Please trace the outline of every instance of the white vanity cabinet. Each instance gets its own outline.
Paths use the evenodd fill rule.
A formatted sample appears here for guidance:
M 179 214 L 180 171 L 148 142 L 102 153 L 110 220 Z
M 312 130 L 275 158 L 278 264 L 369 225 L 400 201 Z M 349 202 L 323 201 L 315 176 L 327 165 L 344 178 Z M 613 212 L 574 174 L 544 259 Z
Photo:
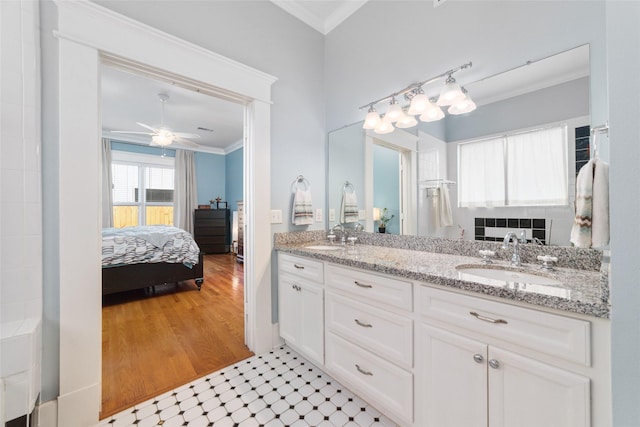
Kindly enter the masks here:
M 325 307 L 326 349 L 326 369 L 332 376 L 389 416 L 405 425 L 413 425 L 413 321 L 412 306 L 413 286 L 412 282 L 335 265 L 327 263 L 325 273 L 326 292 Z
M 586 371 L 590 363 L 590 323 L 585 321 L 421 286 L 418 307 L 420 319 L 417 329 L 417 400 L 421 402 L 417 416 L 419 425 L 427 427 L 488 427 L 537 427 L 541 426 L 584 427 L 591 425 L 590 377 L 565 368 L 574 365 L 576 371 Z M 549 355 L 543 363 L 526 353 Z M 561 367 L 548 363 L 556 358 Z
M 279 253 L 278 268 L 278 306 L 280 335 L 289 346 L 314 363 L 320 366 L 324 365 L 324 304 L 323 263 L 305 258 Z

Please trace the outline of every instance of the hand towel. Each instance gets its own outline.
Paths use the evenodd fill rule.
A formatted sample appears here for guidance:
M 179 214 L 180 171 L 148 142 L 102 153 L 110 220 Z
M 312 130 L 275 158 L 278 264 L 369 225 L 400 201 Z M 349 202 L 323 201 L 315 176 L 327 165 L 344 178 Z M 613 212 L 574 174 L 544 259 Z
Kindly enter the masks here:
M 343 190 L 343 194 L 340 213 L 340 223 L 350 223 L 357 222 L 359 218 L 358 205 L 357 197 L 355 191 L 348 192 Z
M 439 212 L 436 213 L 439 218 L 439 222 L 441 227 L 447 227 L 453 225 L 451 205 L 450 202 L 449 189 L 445 184 L 440 185 L 438 190 L 439 206 Z
M 576 209 L 575 218 L 571 232 L 571 243 L 578 247 L 588 248 L 606 246 L 609 242 L 609 180 L 608 175 L 609 165 L 605 162 L 596 159 L 592 159 L 580 169 L 576 182 Z
M 599 248 L 607 246 L 609 242 L 609 164 L 601 160 L 596 160 L 593 182 L 592 219 L 592 247 Z
M 427 197 L 430 197 L 432 200 L 432 208 L 434 223 L 435 227 L 438 228 L 442 227 L 441 216 L 441 211 L 440 204 L 441 206 L 440 188 L 436 187 L 437 188 L 427 188 Z M 429 190 L 432 190 L 430 196 L 429 194 Z
M 308 225 L 313 224 L 313 214 L 311 192 L 309 187 L 305 190 L 297 188 L 294 195 L 292 214 L 292 221 L 293 225 Z

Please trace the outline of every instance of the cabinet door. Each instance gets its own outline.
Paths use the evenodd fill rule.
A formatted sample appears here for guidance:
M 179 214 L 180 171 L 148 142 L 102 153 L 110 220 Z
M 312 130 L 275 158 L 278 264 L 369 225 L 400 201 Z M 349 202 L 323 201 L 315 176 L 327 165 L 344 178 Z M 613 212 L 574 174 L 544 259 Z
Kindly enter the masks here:
M 418 412 L 418 425 L 429 427 L 487 427 L 487 345 L 438 328 L 421 324 L 418 331 L 419 351 L 416 361 L 418 376 L 416 407 Z
M 489 347 L 489 426 L 494 427 L 507 427 L 511 426 L 526 427 L 585 427 L 590 426 L 590 379 L 495 347 Z
M 288 343 L 294 346 L 298 345 L 299 328 L 301 311 L 301 307 L 299 303 L 299 293 L 297 289 L 299 286 L 299 279 L 286 274 L 279 274 L 278 297 L 279 327 L 281 337 Z
M 304 281 L 298 282 L 300 288 L 298 302 L 300 312 L 298 344 L 299 342 L 299 348 L 304 354 L 308 358 L 312 361 L 322 365 L 324 362 L 324 342 L 323 287 Z

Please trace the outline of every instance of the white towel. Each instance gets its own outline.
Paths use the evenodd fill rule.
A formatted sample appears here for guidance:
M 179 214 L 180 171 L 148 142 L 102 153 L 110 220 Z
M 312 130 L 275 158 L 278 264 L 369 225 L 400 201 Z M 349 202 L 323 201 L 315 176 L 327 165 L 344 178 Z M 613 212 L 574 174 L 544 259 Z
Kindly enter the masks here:
M 357 198 L 355 191 L 349 192 L 343 190 L 343 194 L 340 213 L 340 223 L 351 223 L 359 221 L 358 203 Z
M 571 232 L 570 240 L 573 245 L 584 248 L 606 246 L 609 242 L 609 191 L 608 176 L 609 164 L 593 158 L 581 168 L 576 179 L 576 202 L 575 217 Z
M 592 225 L 592 247 L 599 248 L 606 247 L 609 243 L 609 164 L 598 159 L 595 164 L 595 168 L 593 184 L 593 202 Z
M 449 191 L 447 186 L 443 184 L 439 187 L 438 192 L 439 206 L 439 210 L 436 214 L 439 218 L 439 222 L 441 227 L 453 226 L 452 213 L 450 201 Z
M 297 188 L 295 192 L 292 211 L 292 221 L 293 225 L 308 225 L 313 224 L 313 214 L 311 192 L 309 187 L 305 190 Z

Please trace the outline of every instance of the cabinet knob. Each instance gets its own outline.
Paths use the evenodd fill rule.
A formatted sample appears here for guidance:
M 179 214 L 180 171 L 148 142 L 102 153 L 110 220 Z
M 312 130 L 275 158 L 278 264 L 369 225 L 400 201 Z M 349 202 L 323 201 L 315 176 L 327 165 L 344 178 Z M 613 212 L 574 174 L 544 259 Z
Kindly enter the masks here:
M 491 359 L 490 361 L 489 359 L 489 366 L 494 369 L 498 369 L 500 367 L 500 363 L 499 361 L 495 359 Z
M 484 361 L 484 357 L 480 354 L 477 353 L 473 355 L 473 360 L 477 363 L 482 363 Z

